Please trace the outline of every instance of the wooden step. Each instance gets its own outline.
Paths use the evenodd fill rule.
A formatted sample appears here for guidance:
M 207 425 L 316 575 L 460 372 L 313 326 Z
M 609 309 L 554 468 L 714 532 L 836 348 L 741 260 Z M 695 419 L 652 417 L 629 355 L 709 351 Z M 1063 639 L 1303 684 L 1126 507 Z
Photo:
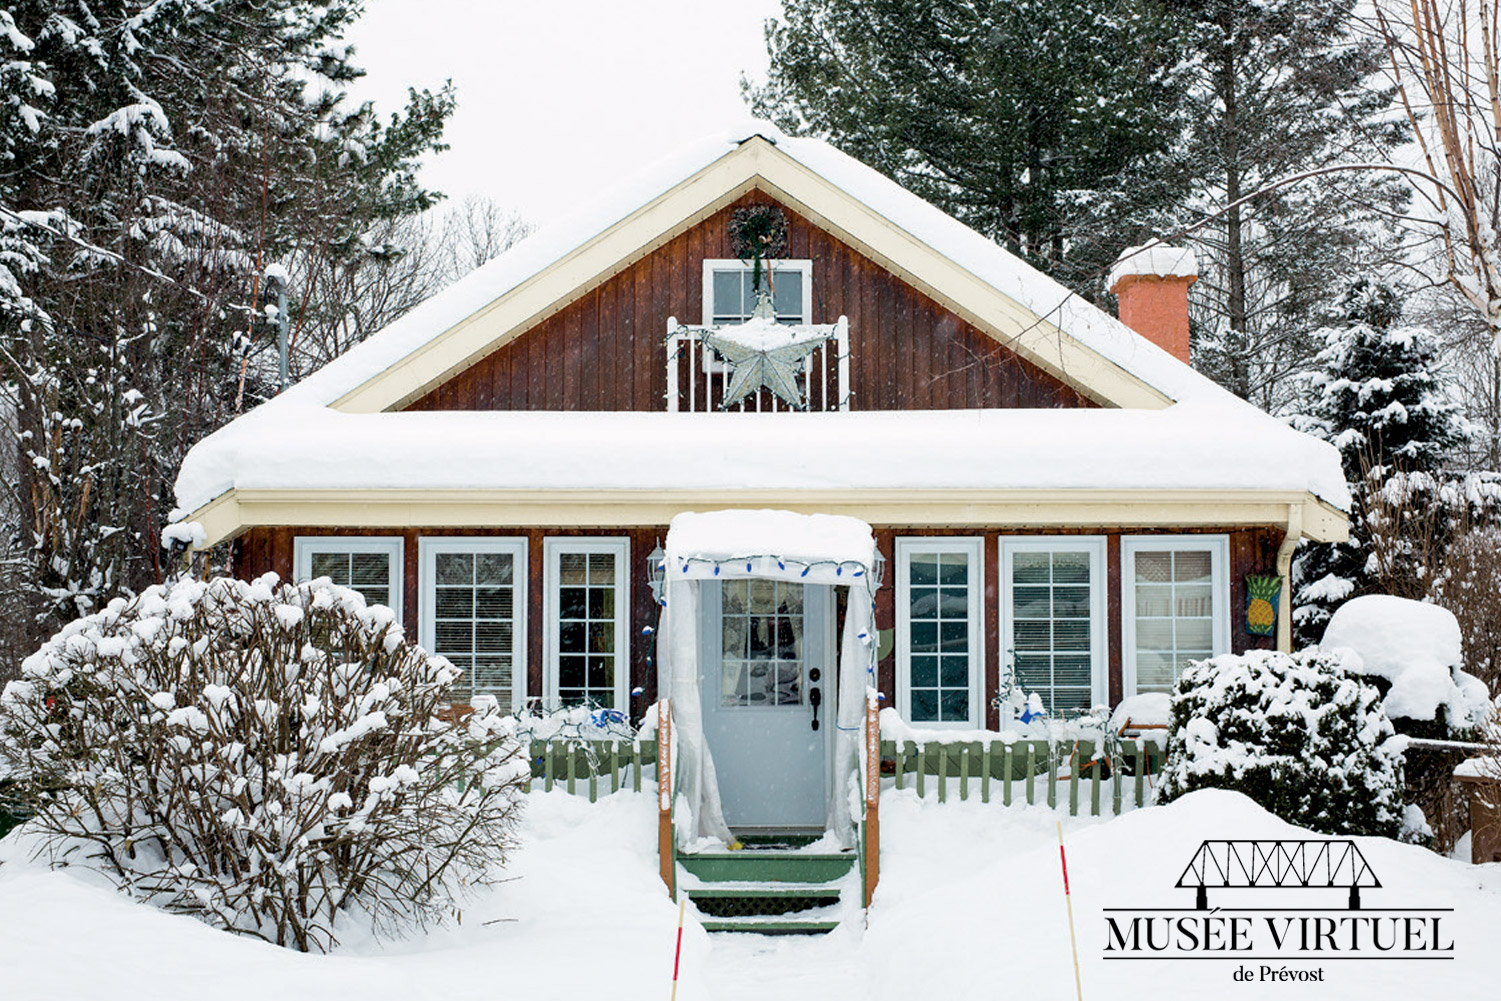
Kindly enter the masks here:
M 705 918 L 700 922 L 706 931 L 769 935 L 806 935 L 825 934 L 838 927 L 838 920 L 812 920 L 800 917 L 788 918 L 761 916 L 748 916 L 728 918 Z
M 704 921 L 758 917 L 789 918 L 836 905 L 841 897 L 841 890 L 837 885 L 822 883 L 719 883 L 682 887 L 698 909 Z
M 678 855 L 678 862 L 684 870 L 705 883 L 747 882 L 766 883 L 828 883 L 846 876 L 855 866 L 857 855 L 853 852 L 823 854 L 819 853 L 745 850 L 746 851 L 685 854 Z

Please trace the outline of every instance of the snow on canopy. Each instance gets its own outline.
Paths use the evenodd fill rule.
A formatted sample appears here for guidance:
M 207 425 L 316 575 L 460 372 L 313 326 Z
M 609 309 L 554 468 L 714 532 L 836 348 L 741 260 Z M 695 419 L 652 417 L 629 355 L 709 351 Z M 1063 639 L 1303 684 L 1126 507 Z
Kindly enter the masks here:
M 664 547 L 669 565 L 695 559 L 720 561 L 761 556 L 774 556 L 806 563 L 830 562 L 839 564 L 854 563 L 869 570 L 878 559 L 873 531 L 868 523 L 852 517 L 821 514 L 806 515 L 782 510 L 728 510 L 704 513 L 687 512 L 673 517 Z
M 1229 489 L 1309 492 L 1344 510 L 1350 499 L 1335 448 L 1293 430 L 1253 408 L 1226 408 L 1211 404 L 1178 404 L 1162 410 L 1079 409 L 739 414 L 640 412 L 449 411 L 348 414 L 320 407 L 265 408 L 198 443 L 185 459 L 175 486 L 179 507 L 194 511 L 230 489 L 916 489 Z
M 1455 616 L 1448 610 L 1433 604 L 1386 595 L 1365 595 L 1341 604 L 1328 623 L 1320 647 L 1329 650 L 1344 648 L 1354 652 L 1359 662 L 1351 665 L 1350 671 L 1383 679 L 1391 685 L 1383 703 L 1388 717 L 1433 720 L 1442 705 L 1452 726 L 1480 720 L 1489 704 L 1485 684 L 1463 671 L 1462 634 Z

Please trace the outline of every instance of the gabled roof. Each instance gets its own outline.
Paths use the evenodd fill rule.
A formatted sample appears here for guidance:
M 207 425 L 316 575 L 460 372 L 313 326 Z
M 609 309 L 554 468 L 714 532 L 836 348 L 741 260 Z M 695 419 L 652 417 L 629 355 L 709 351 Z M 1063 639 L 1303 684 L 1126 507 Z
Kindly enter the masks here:
M 787 137 L 766 122 L 755 122 L 691 145 L 586 208 L 524 240 L 333 361 L 269 405 L 305 403 L 357 413 L 396 409 L 454 375 L 696 222 L 755 187 L 767 191 L 1096 401 L 1113 406 L 1164 406 L 1176 401 L 1217 399 L 1235 406 L 1239 400 L 1093 305 L 1076 296 L 1011 253 L 864 164 L 817 139 Z
M 692 442 L 706 434 L 759 435 L 753 428 L 800 427 L 796 418 L 817 420 L 822 430 L 882 434 L 884 478 L 869 479 L 858 460 L 840 481 L 825 460 L 806 461 L 828 475 L 815 486 L 801 481 L 789 465 L 786 489 L 828 493 L 841 487 L 878 491 L 936 489 L 988 491 L 1138 491 L 1134 518 L 1149 508 L 1151 489 L 1198 490 L 1210 512 L 1228 490 L 1301 507 L 1304 497 L 1325 510 L 1319 537 L 1344 530 L 1336 509 L 1349 505 L 1335 449 L 1294 431 L 1239 399 L 999 246 L 864 165 L 818 140 L 787 137 L 760 122 L 693 145 L 653 167 L 599 203 L 523 241 L 275 398 L 197 443 L 185 459 L 177 482 L 178 504 L 198 517 L 214 506 L 211 542 L 272 517 L 294 517 L 316 492 L 383 491 L 408 524 L 422 523 L 413 505 L 428 502 L 431 490 L 464 491 L 455 504 L 490 505 L 528 491 L 641 489 L 642 485 L 608 482 L 554 484 L 493 450 L 533 439 L 583 455 L 603 427 L 642 423 L 641 434 Z M 913 414 L 785 415 L 790 421 L 742 423 L 753 415 L 616 414 L 601 422 L 597 415 L 556 413 L 392 413 L 468 367 L 670 239 L 753 189 L 763 190 L 1105 407 L 1071 414 L 964 411 L 940 418 L 984 460 L 965 471 L 965 460 L 950 457 L 964 484 L 933 464 L 923 441 L 896 455 L 884 428 L 913 421 Z M 258 520 L 239 508 L 252 492 L 264 507 Z M 1200 432 L 1212 426 L 1222 436 L 1211 442 Z M 1100 442 L 1115 443 L 1115 452 L 1102 456 Z M 483 464 L 486 482 L 469 482 Z M 1047 453 L 1023 440 L 1033 434 Z

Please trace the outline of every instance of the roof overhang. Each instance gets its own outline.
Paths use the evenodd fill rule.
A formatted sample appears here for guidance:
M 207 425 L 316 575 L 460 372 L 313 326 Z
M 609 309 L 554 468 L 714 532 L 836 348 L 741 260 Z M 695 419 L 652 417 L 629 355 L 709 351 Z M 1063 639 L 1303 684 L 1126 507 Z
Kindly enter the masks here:
M 855 517 L 875 525 L 909 528 L 1043 529 L 1219 529 L 1297 525 L 1300 536 L 1321 542 L 1343 541 L 1348 535 L 1348 516 L 1310 493 L 1294 491 L 1101 489 L 1041 490 L 869 489 L 756 490 L 409 489 L 232 489 L 195 512 L 211 546 L 256 527 L 297 526 L 358 529 L 422 528 L 620 528 L 665 526 L 680 512 L 760 507 Z

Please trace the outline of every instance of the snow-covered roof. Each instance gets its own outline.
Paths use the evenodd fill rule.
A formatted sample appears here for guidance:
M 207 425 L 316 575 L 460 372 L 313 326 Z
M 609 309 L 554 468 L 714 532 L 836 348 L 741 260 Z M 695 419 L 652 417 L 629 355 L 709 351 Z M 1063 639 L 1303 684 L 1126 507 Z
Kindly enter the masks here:
M 1207 489 L 1308 492 L 1343 510 L 1350 503 L 1337 452 L 1328 444 L 1299 433 L 1254 409 L 1179 403 L 1163 410 L 1055 409 L 745 414 L 640 412 L 446 411 L 347 414 L 317 406 L 283 407 L 231 425 L 194 447 L 176 480 L 179 506 L 194 511 L 230 489 L 782 489 Z
M 417 307 L 279 396 L 197 443 L 184 460 L 176 486 L 178 505 L 192 513 L 232 488 L 662 488 L 665 468 L 681 483 L 728 488 L 755 484 L 785 488 L 1092 488 L 1297 490 L 1311 492 L 1335 508 L 1348 509 L 1348 495 L 1334 450 L 1273 420 L 994 243 L 869 167 L 817 139 L 789 138 L 765 122 L 752 122 L 686 147 L 571 217 L 540 231 Z M 881 232 L 926 250 L 963 278 L 947 278 L 960 290 L 986 287 L 1061 331 L 1106 373 L 1118 370 L 1176 404 L 1163 411 L 1118 410 L 786 415 L 748 419 L 746 415 L 535 413 L 355 413 L 370 406 L 342 403 L 395 372 L 417 380 L 443 377 L 437 359 L 445 339 L 467 331 L 501 304 L 530 294 L 545 277 L 587 273 L 579 261 L 598 240 L 676 190 L 689 190 L 715 166 L 734 162 L 736 171 L 785 169 L 823 182 L 802 182 L 810 199 L 840 197 L 881 219 Z M 1037 336 L 1035 322 L 1015 337 Z
M 264 407 L 298 404 L 328 405 L 429 345 L 447 331 L 568 256 L 635 211 L 758 135 L 775 145 L 776 149 L 1038 316 L 1044 318 L 1087 347 L 1175 401 L 1215 399 L 1234 405 L 1249 406 L 1112 317 L 993 242 L 868 166 L 819 139 L 787 137 L 768 122 L 752 121 L 689 145 L 632 178 L 588 206 L 536 232 L 324 366 Z

